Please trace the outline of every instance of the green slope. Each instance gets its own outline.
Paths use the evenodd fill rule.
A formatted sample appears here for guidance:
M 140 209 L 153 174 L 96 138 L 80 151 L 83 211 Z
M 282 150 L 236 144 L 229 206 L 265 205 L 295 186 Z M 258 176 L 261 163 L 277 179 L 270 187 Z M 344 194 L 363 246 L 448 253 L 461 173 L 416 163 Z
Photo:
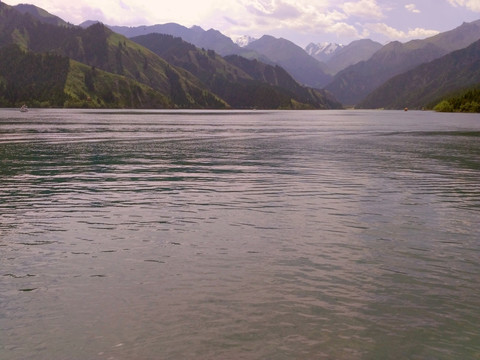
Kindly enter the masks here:
M 447 97 L 438 103 L 434 108 L 435 111 L 442 112 L 459 112 L 480 113 L 480 84 L 474 87 L 466 90 L 461 91 L 456 94 Z
M 406 43 L 392 42 L 386 45 L 378 51 L 368 60 L 349 67 L 338 73 L 330 84 L 324 87 L 334 94 L 342 103 L 352 105 L 359 104 L 370 93 L 393 77 L 415 68 L 420 65 L 437 59 L 455 50 L 462 49 L 476 41 L 480 38 L 480 20 L 470 23 L 466 23 L 454 29 L 423 40 L 414 40 Z
M 239 56 L 231 56 L 223 57 L 210 50 L 199 49 L 181 39 L 168 35 L 151 34 L 132 38 L 136 42 L 148 48 L 171 64 L 184 69 L 196 76 L 211 91 L 227 101 L 230 105 L 236 108 L 272 108 L 276 109 L 311 108 L 341 108 L 340 104 L 326 93 L 301 86 L 281 67 L 265 64 L 256 60 L 248 60 Z
M 18 44 L 22 49 L 40 53 L 53 53 L 65 56 L 94 68 L 131 79 L 148 86 L 165 98 L 176 107 L 183 108 L 225 108 L 229 105 L 205 88 L 199 80 L 185 70 L 172 66 L 155 54 L 122 36 L 113 32 L 101 24 L 96 24 L 87 29 L 76 27 L 57 26 L 44 23 L 28 14 L 23 14 L 4 3 L 0 3 L 0 48 L 12 44 Z
M 30 69 L 23 71 L 24 62 L 12 65 L 16 70 L 10 75 L 5 72 L 1 84 L 4 90 L 2 104 L 12 106 L 24 101 L 41 106 L 134 107 L 203 108 L 244 108 L 295 109 L 302 108 L 315 109 L 338 108 L 342 106 L 326 92 L 302 87 L 282 68 L 263 64 L 257 61 L 241 60 L 235 57 L 228 60 L 211 51 L 200 50 L 189 44 L 172 44 L 168 51 L 153 51 L 112 31 L 101 23 L 96 23 L 85 29 L 81 27 L 49 24 L 52 19 L 47 13 L 36 7 L 27 7 L 28 11 L 21 12 L 12 7 L 0 2 L 0 49 L 8 49 L 5 57 L 13 59 L 26 59 L 28 63 L 43 60 L 36 68 L 50 75 L 49 79 Z M 59 67 L 56 72 L 47 64 L 54 59 L 62 59 L 62 64 L 69 63 L 68 70 Z M 58 77 L 63 79 L 50 88 L 56 92 L 38 90 Z M 18 45 L 15 52 L 8 52 L 12 44 Z
M 23 51 L 16 43 L 6 47 L 0 48 L 0 105 L 6 107 L 17 107 L 25 103 L 32 107 L 77 107 L 100 108 L 167 108 L 174 107 L 174 103 L 168 98 L 148 86 L 123 76 L 113 74 L 79 63 L 64 56 L 52 54 L 41 54 Z
M 476 84 L 480 84 L 480 40 L 464 49 L 453 52 L 429 63 L 421 65 L 414 69 L 403 74 L 397 76 L 388 81 L 373 92 L 362 102 L 357 106 L 360 108 L 374 108 L 403 109 L 404 107 L 413 108 L 430 108 L 442 98 L 453 92 L 461 90 Z

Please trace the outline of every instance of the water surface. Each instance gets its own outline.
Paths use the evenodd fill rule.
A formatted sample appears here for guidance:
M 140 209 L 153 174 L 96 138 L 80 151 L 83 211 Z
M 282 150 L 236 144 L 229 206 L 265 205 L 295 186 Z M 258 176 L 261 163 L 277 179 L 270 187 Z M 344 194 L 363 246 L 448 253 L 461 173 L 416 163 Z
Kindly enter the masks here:
M 340 359 L 480 359 L 480 121 L 477 115 L 382 111 L 289 111 L 281 112 L 241 111 L 94 111 L 33 109 L 27 113 L 0 109 L 0 359 Z

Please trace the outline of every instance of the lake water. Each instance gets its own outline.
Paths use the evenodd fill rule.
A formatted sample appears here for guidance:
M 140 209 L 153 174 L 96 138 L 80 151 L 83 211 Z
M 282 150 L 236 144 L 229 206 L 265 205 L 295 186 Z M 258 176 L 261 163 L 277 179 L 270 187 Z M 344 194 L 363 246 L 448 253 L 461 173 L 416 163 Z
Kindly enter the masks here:
M 0 356 L 1 360 L 173 359 L 480 359 L 480 119 L 479 115 L 383 111 L 211 111 L 121 111 L 31 110 L 27 113 L 0 109 Z

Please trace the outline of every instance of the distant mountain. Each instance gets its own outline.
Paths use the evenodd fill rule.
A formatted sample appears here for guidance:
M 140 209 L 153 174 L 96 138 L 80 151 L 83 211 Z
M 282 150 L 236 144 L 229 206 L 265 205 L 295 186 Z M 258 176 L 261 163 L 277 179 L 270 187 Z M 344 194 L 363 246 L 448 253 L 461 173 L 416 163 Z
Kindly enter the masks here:
M 299 85 L 285 70 L 277 66 L 265 64 L 256 60 L 250 60 L 234 55 L 223 58 L 212 50 L 206 50 L 197 48 L 193 45 L 171 35 L 153 34 L 133 37 L 132 40 L 148 48 L 171 64 L 185 69 L 199 78 L 208 89 L 225 100 L 235 108 L 283 108 L 287 109 L 302 108 L 340 108 L 340 104 L 325 92 L 309 89 Z
M 53 25 L 70 27 L 74 25 L 68 23 L 62 19 L 56 16 L 51 14 L 44 10 L 34 5 L 24 4 L 20 4 L 12 7 L 23 14 L 29 14 L 41 22 Z
M 363 108 L 375 108 L 402 109 L 406 107 L 414 109 L 431 107 L 442 98 L 450 94 L 469 87 L 480 84 L 480 39 L 467 48 L 455 51 L 431 62 L 423 64 L 409 71 L 391 79 L 371 93 L 356 107 Z
M 286 70 L 299 82 L 304 85 L 316 88 L 322 88 L 331 80 L 331 76 L 326 73 L 326 66 L 313 58 L 305 52 L 306 51 L 288 40 L 282 38 L 278 39 L 268 35 L 264 35 L 263 37 L 249 44 L 244 48 L 253 50 L 258 53 L 262 54 L 275 63 L 281 66 Z
M 293 97 L 292 104 L 296 104 L 300 103 L 301 108 L 307 108 L 313 106 L 317 106 L 321 109 L 341 109 L 343 107 L 329 92 L 299 85 L 285 70 L 277 65 L 273 67 L 255 60 L 249 60 L 243 57 L 236 55 L 226 56 L 227 61 L 238 66 L 258 81 L 263 81 L 286 90 L 289 95 Z M 307 107 L 301 104 L 307 104 Z
M 213 50 L 221 55 L 225 55 L 242 53 L 241 48 L 228 37 L 218 31 L 213 29 L 205 30 L 198 26 L 194 26 L 190 28 L 174 23 L 167 23 L 148 26 L 127 27 L 127 26 L 107 26 L 115 32 L 130 38 L 153 33 L 166 34 L 182 38 L 183 40 L 196 46 L 196 47 Z M 93 21 L 89 21 L 79 25 L 83 27 L 90 25 Z
M 319 61 L 326 62 L 338 51 L 345 46 L 340 44 L 334 43 L 324 42 L 322 43 L 311 43 L 306 46 L 305 50 L 309 55 L 313 57 Z
M 311 56 L 327 65 L 326 71 L 330 74 L 334 75 L 344 69 L 361 61 L 367 60 L 377 51 L 382 47 L 382 45 L 369 39 L 356 40 L 348 45 L 343 45 L 335 43 L 310 43 L 304 50 Z
M 350 105 L 358 104 L 362 100 L 372 91 L 394 76 L 410 70 L 419 65 L 436 59 L 452 51 L 464 48 L 480 38 L 480 20 L 472 23 L 465 23 L 456 29 L 422 40 L 414 40 L 403 44 L 399 42 L 392 42 L 386 45 L 376 52 L 369 60 L 358 63 L 340 71 L 326 88 L 336 96 L 342 103 Z
M 331 55 L 326 62 L 329 70 L 334 74 L 350 66 L 369 59 L 383 46 L 379 43 L 368 39 L 363 39 L 354 41 L 348 45 L 340 47 L 334 52 Z
M 213 50 L 221 56 L 232 55 L 240 55 L 250 59 L 255 59 L 273 65 L 277 64 L 281 66 L 291 74 L 298 82 L 311 87 L 321 88 L 331 80 L 331 76 L 325 73 L 326 66 L 309 58 L 305 51 L 293 43 L 283 39 L 276 39 L 270 36 L 265 36 L 261 39 L 250 42 L 246 46 L 241 47 L 228 37 L 216 30 L 212 29 L 206 31 L 200 27 L 196 26 L 189 28 L 173 23 L 148 26 L 127 27 L 125 26 L 111 26 L 107 25 L 110 29 L 129 38 L 145 35 L 153 33 L 164 34 L 182 38 L 183 40 L 196 46 L 207 50 Z M 85 27 L 91 25 L 95 21 L 88 21 L 79 25 Z M 279 46 L 281 49 L 274 49 Z M 281 53 L 285 50 L 285 54 Z

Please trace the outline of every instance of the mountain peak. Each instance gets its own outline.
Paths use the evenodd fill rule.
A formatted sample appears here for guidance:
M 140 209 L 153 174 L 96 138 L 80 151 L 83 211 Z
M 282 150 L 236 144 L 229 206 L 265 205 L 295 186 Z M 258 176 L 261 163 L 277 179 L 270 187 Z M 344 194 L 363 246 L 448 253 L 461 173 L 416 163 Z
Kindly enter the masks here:
M 194 25 L 190 27 L 190 30 L 197 32 L 204 32 L 205 30 L 201 27 L 197 25 Z
M 236 38 L 235 39 L 234 41 L 238 46 L 243 47 L 247 46 L 252 42 L 258 40 L 248 35 L 244 35 Z
M 321 61 L 325 61 L 329 59 L 333 54 L 344 47 L 344 45 L 336 43 L 326 42 L 321 42 L 319 43 L 311 43 L 304 49 L 308 54 L 316 58 Z
M 19 4 L 12 7 L 23 14 L 28 14 L 39 20 L 44 23 L 59 26 L 69 27 L 73 26 L 57 16 L 53 15 L 49 13 L 45 10 L 34 5 L 26 4 Z

